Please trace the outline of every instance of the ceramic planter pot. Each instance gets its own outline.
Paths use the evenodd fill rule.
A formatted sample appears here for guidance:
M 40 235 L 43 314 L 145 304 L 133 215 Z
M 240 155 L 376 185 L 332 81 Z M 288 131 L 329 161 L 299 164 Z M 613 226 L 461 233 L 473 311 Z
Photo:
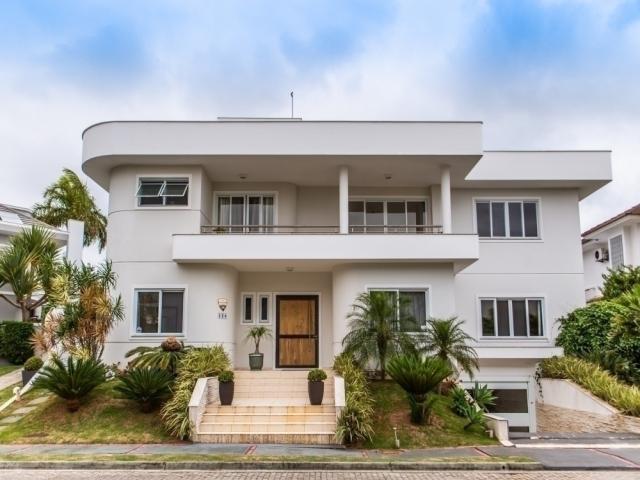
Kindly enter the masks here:
M 263 366 L 263 364 L 264 354 L 260 353 L 252 353 L 250 354 L 249 355 L 249 360 L 250 370 L 262 370 Z
M 32 371 L 22 370 L 22 378 L 23 386 L 26 385 L 37 372 L 36 371 Z
M 308 381 L 308 389 L 309 397 L 311 405 L 321 405 L 322 403 L 324 392 L 324 381 Z
M 231 405 L 233 400 L 234 392 L 234 382 L 233 381 L 229 382 L 223 382 L 225 383 L 219 382 L 219 394 L 221 405 Z

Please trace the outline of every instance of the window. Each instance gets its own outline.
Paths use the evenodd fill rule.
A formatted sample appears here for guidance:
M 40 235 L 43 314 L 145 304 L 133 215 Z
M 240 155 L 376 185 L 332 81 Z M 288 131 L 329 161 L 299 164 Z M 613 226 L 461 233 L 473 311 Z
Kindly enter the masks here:
M 538 217 L 538 203 L 535 201 L 504 201 L 480 200 L 475 202 L 477 232 L 480 237 L 489 238 L 539 238 Z
M 217 197 L 218 201 L 218 225 L 227 226 L 237 226 L 237 228 L 229 228 L 233 232 L 262 232 L 270 229 L 260 228 L 263 226 L 269 226 L 274 224 L 274 195 L 247 194 L 249 195 L 221 195 Z
M 183 333 L 183 316 L 184 290 L 154 289 L 136 290 L 137 313 L 136 314 L 136 334 L 179 334 Z
M 154 178 L 150 179 L 140 179 L 136 195 L 138 199 L 138 206 L 183 206 L 188 205 L 188 196 L 189 180 L 185 178 L 164 179 L 162 178 Z
M 254 306 L 255 294 L 242 294 L 242 318 L 241 322 L 244 324 L 252 324 L 255 322 L 254 311 Z
M 350 232 L 356 233 L 409 232 L 423 232 L 426 224 L 426 201 L 392 200 L 350 200 L 349 205 L 349 216 Z
M 542 299 L 536 298 L 482 298 L 480 304 L 482 337 L 540 337 L 544 335 L 542 308 Z
M 271 294 L 258 294 L 258 306 L 259 310 L 258 319 L 258 323 L 267 324 L 271 323 Z
M 410 325 L 401 325 L 398 319 L 400 318 L 400 309 L 403 309 L 403 313 L 402 318 L 409 318 L 413 319 L 419 324 L 420 328 L 426 327 L 428 312 L 428 290 L 420 289 L 388 289 L 372 289 L 371 292 L 380 292 L 391 296 L 396 305 L 396 329 L 401 330 L 410 330 Z
M 624 265 L 624 259 L 623 236 L 618 234 L 617 236 L 611 237 L 609 241 L 609 248 L 610 256 L 611 268 L 614 269 L 618 268 Z

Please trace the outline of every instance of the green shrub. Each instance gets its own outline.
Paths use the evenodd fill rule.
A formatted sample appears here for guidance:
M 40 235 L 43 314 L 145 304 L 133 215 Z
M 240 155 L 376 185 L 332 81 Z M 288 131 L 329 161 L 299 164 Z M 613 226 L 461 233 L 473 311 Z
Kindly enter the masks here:
M 539 366 L 539 372 L 542 377 L 568 379 L 583 387 L 598 397 L 606 401 L 626 414 L 640 416 L 640 389 L 634 386 L 626 385 L 597 365 L 581 359 L 568 357 L 554 357 L 543 360 Z
M 488 412 L 490 407 L 494 405 L 497 398 L 493 393 L 493 390 L 489 389 L 487 385 L 480 385 L 476 381 L 474 387 L 470 392 L 470 395 L 473 400 L 475 404 L 480 410 L 484 412 Z
M 337 375 L 343 377 L 345 385 L 345 406 L 340 414 L 337 423 L 336 436 L 339 441 L 351 444 L 361 441 L 370 440 L 373 433 L 373 401 L 364 372 L 352 356 L 344 353 L 336 357 L 333 368 Z
M 614 269 L 608 269 L 607 273 L 602 275 L 603 281 L 603 286 L 601 289 L 604 299 L 613 299 L 633 289 L 635 286 L 640 285 L 640 267 L 636 267 L 625 265 Z
M 233 371 L 229 370 L 223 370 L 218 376 L 218 381 L 221 383 L 229 383 L 234 381 L 235 376 Z
M 79 409 L 81 401 L 96 387 L 105 381 L 105 368 L 101 363 L 91 358 L 76 358 L 69 356 L 65 365 L 59 357 L 53 357 L 51 363 L 43 368 L 35 382 L 33 387 L 47 390 L 65 400 L 67 408 L 72 413 Z
M 614 315 L 612 324 L 611 335 L 610 335 L 612 344 L 615 345 L 615 351 L 623 358 L 630 361 L 636 369 L 640 368 L 640 285 L 637 285 L 631 290 L 618 297 L 615 301 L 624 309 Z
M 143 413 L 148 413 L 156 409 L 161 403 L 169 398 L 171 394 L 170 386 L 173 380 L 173 376 L 169 371 L 158 368 L 146 368 L 140 367 L 131 369 L 119 377 L 119 382 L 114 389 L 121 397 L 137 402 L 140 408 Z
M 327 375 L 325 371 L 321 369 L 313 369 L 309 371 L 308 376 L 308 381 L 315 382 L 319 381 L 323 381 L 327 379 Z
M 468 395 L 465 389 L 459 386 L 456 386 L 451 390 L 449 395 L 451 399 L 452 403 L 452 410 L 459 416 L 464 416 L 466 407 L 469 403 Z
M 583 357 L 597 351 L 605 351 L 610 349 L 609 337 L 614 316 L 623 312 L 625 308 L 614 302 L 608 301 L 600 301 L 575 310 L 558 320 L 560 324 L 560 332 L 556 339 L 556 344 L 564 349 L 565 354 Z
M 30 357 L 34 355 L 31 339 L 34 333 L 34 325 L 29 322 L 7 321 L 0 324 L 0 355 L 11 363 L 18 365 L 22 364 Z
M 427 357 L 423 358 L 413 355 L 403 355 L 392 358 L 388 363 L 387 370 L 392 379 L 406 392 L 411 411 L 411 422 L 418 424 L 423 424 L 429 419 L 431 408 L 435 399 L 431 394 L 436 387 L 446 378 L 451 375 L 452 371 L 447 361 L 437 357 Z
M 169 337 L 156 347 L 141 346 L 133 349 L 126 353 L 125 358 L 133 357 L 129 364 L 132 367 L 139 367 L 158 368 L 166 370 L 175 375 L 179 361 L 192 347 L 184 346 L 183 342 L 179 341 L 174 337 Z
M 467 430 L 476 425 L 485 425 L 485 419 L 483 410 L 478 409 L 476 405 L 471 403 L 466 403 L 462 408 L 461 416 L 467 420 L 467 422 L 462 429 Z
M 161 414 L 165 427 L 170 434 L 182 439 L 188 438 L 191 432 L 192 425 L 189 419 L 188 405 L 195 385 L 199 378 L 217 376 L 223 371 L 230 367 L 230 359 L 222 346 L 218 346 L 190 349 L 180 360 L 178 364 L 176 381 L 172 397 L 162 408 Z
M 34 372 L 35 372 L 41 369 L 44 363 L 39 357 L 33 356 L 32 356 L 25 362 L 23 367 L 25 371 Z

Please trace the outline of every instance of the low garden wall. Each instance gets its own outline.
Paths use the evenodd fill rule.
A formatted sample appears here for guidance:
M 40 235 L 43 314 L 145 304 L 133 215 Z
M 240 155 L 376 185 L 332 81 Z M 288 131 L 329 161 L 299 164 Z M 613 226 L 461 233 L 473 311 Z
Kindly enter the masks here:
M 540 381 L 540 389 L 538 392 L 538 402 L 562 408 L 587 412 L 600 415 L 611 416 L 620 413 L 617 409 L 592 394 L 569 380 L 559 379 L 542 378 Z

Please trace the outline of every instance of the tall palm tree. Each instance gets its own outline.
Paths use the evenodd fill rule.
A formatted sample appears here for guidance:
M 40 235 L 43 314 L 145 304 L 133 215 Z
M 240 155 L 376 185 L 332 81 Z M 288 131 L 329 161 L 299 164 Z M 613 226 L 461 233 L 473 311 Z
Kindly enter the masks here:
M 95 199 L 90 193 L 87 187 L 73 171 L 65 168 L 61 176 L 44 191 L 44 201 L 33 206 L 33 216 L 39 220 L 55 227 L 65 226 L 69 220 L 76 220 L 84 222 L 84 245 L 87 246 L 97 241 L 100 249 L 103 250 L 106 244 L 107 230 L 107 220 L 95 204 Z
M 423 337 L 418 321 L 407 313 L 408 309 L 398 305 L 399 300 L 396 295 L 381 291 L 373 291 L 360 294 L 352 306 L 352 311 L 348 316 L 350 331 L 344 338 L 342 342 L 344 350 L 347 354 L 352 354 L 359 363 L 364 364 L 371 360 L 376 361 L 380 378 L 385 379 L 387 360 L 396 355 L 406 353 L 415 353 Z
M 436 356 L 446 362 L 454 372 L 464 371 L 473 379 L 474 370 L 478 370 L 478 358 L 475 349 L 468 344 L 473 340 L 462 328 L 464 322 L 454 317 L 446 319 L 428 319 L 424 347 L 425 353 Z
M 25 229 L 10 239 L 9 245 L 0 252 L 0 286 L 9 285 L 13 293 L 13 298 L 0 293 L 1 298 L 20 310 L 23 322 L 30 320 L 35 309 L 45 304 L 50 290 L 53 276 L 59 264 L 57 252 L 58 248 L 50 231 L 37 226 L 33 226 L 29 229 Z

